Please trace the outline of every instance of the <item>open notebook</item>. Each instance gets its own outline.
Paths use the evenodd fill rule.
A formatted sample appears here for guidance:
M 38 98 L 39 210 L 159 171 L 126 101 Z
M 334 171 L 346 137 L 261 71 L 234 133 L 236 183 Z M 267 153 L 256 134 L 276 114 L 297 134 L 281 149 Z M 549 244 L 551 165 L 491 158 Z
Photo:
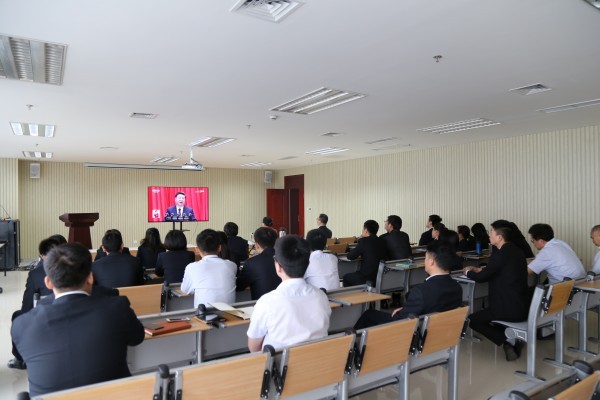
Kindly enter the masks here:
M 213 307 L 218 310 L 235 316 L 245 320 L 250 319 L 254 308 L 253 306 L 245 307 L 235 308 L 228 304 L 224 303 L 217 302 L 215 303 L 208 303 Z

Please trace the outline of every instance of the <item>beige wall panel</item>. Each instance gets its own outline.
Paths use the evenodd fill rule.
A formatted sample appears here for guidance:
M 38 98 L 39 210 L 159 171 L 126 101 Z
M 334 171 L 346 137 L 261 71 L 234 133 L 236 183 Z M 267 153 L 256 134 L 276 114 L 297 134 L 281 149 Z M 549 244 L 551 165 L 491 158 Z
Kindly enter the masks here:
M 11 217 L 15 219 L 19 218 L 19 186 L 18 163 L 18 159 L 10 159 L 0 158 L 0 204 L 6 211 L 5 211 L 0 208 L 0 217 Z

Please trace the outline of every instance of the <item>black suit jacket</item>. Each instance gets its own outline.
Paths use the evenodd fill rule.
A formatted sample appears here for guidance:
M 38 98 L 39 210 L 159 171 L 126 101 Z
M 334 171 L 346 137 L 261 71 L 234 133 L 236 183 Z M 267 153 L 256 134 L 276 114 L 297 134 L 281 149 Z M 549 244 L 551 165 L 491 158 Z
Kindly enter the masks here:
M 236 291 L 244 291 L 249 285 L 251 289 L 251 296 L 252 300 L 257 300 L 264 294 L 276 289 L 281 282 L 281 278 L 276 273 L 274 263 L 274 248 L 265 248 L 262 253 L 248 259 L 244 264 L 237 277 L 236 284 Z
M 117 253 L 110 253 L 105 257 L 92 263 L 92 270 L 94 278 L 94 284 L 112 288 L 143 285 L 143 269 L 139 260 L 129 254 Z
M 434 240 L 432 236 L 432 228 L 427 231 L 425 231 L 421 236 L 418 245 L 420 246 L 424 246 L 428 244 L 433 240 Z
M 385 250 L 384 257 L 385 260 L 395 260 L 408 258 L 412 257 L 412 252 L 409 237 L 405 232 L 397 230 L 392 230 L 391 232 L 381 235 L 379 239 L 383 242 L 383 246 Z
M 435 312 L 440 312 L 454 309 L 462 305 L 462 289 L 459 283 L 452 279 L 448 273 L 441 275 L 436 275 L 429 278 L 423 283 L 412 288 L 407 296 L 406 302 L 402 308 L 394 317 L 395 320 L 407 318 L 411 314 L 418 316 Z
M 318 229 L 326 238 L 332 238 L 332 231 L 328 228 L 325 226 L 319 226 Z
M 195 262 L 195 253 L 185 250 L 174 250 L 161 253 L 158 256 L 157 262 L 155 270 L 155 274 L 159 276 L 164 276 L 164 281 L 170 283 L 178 283 L 183 281 L 184 272 L 188 264 Z
M 234 253 L 239 261 L 244 261 L 248 259 L 248 241 L 238 236 L 228 236 L 228 245 L 230 252 Z
M 130 376 L 126 361 L 127 346 L 135 346 L 144 340 L 144 329 L 132 310 L 126 297 L 116 296 L 88 296 L 81 294 L 72 294 L 57 299 L 51 304 L 41 304 L 27 313 L 14 320 L 11 331 L 12 338 L 27 365 L 30 396 L 37 396 L 47 393 Z
M 144 268 L 155 268 L 156 266 L 158 255 L 166 251 L 166 249 L 162 246 L 157 249 L 157 251 L 153 251 L 149 246 L 142 245 L 138 248 L 136 257 L 140 260 L 141 264 Z
M 36 267 L 30 271 L 29 271 L 26 283 L 25 291 L 23 295 L 21 312 L 27 312 L 33 308 L 33 299 L 34 293 L 38 292 L 42 298 L 43 297 L 52 294 L 52 291 L 46 287 L 44 280 L 46 276 L 42 260 Z
M 385 253 L 382 246 L 382 243 L 376 235 L 371 235 L 373 236 L 363 237 L 358 239 L 356 247 L 348 252 L 347 257 L 350 261 L 362 256 L 362 260 L 360 268 L 358 272 L 368 281 L 371 281 L 373 285 L 376 280 L 380 259 L 383 259 Z
M 479 272 L 468 271 L 467 276 L 477 282 L 489 282 L 488 306 L 494 319 L 513 321 L 521 321 L 526 319 L 529 311 L 529 299 L 527 293 L 527 263 L 522 250 L 513 243 L 506 243 L 500 249 L 496 249 L 491 255 L 486 267 Z
M 94 261 L 96 261 L 107 256 L 107 253 L 103 251 L 102 247 L 100 247 L 96 252 L 96 257 L 95 255 Z M 126 254 L 130 255 L 130 251 L 128 247 L 123 247 L 122 251 L 121 252 L 122 254 Z

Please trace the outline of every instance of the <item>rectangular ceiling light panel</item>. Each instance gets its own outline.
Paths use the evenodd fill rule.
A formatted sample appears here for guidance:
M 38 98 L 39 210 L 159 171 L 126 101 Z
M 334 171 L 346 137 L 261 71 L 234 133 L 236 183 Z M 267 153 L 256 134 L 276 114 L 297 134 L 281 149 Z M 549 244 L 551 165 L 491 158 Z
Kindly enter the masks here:
M 287 102 L 271 109 L 271 111 L 277 111 L 308 115 L 328 109 L 356 100 L 366 97 L 365 94 L 356 93 L 323 87 L 293 100 Z
M 240 166 L 247 167 L 260 167 L 270 165 L 273 163 L 257 162 L 252 162 L 250 163 L 243 164 Z
M 55 129 L 55 125 L 50 125 L 30 123 L 14 122 L 10 122 L 11 127 L 15 135 L 21 136 L 50 137 L 48 138 L 54 137 Z
M 347 151 L 350 149 L 344 148 L 332 147 L 329 147 L 325 148 L 309 151 L 304 154 L 317 155 L 323 155 L 336 153 L 341 152 Z
M 197 140 L 192 143 L 190 143 L 190 146 L 201 147 L 207 147 L 205 148 L 215 147 L 231 142 L 235 140 L 234 138 L 212 137 L 204 137 Z
M 133 112 L 129 114 L 129 117 L 133 118 L 148 119 L 154 119 L 158 117 L 158 114 L 152 113 L 147 113 Z
M 581 102 L 564 105 L 537 110 L 544 113 L 550 113 L 569 110 L 586 107 L 600 105 L 600 99 L 593 100 Z
M 27 158 L 35 158 L 39 159 L 42 158 L 49 159 L 53 157 L 53 153 L 51 152 L 31 151 L 23 151 L 23 156 Z
M 304 3 L 292 0 L 239 0 L 231 9 L 230 11 L 273 22 L 279 22 L 289 15 Z
M 57 85 L 62 85 L 66 50 L 67 45 L 39 41 L 2 35 L 0 35 L 0 77 L 40 83 L 45 83 Z
M 486 127 L 500 124 L 501 123 L 490 120 L 482 118 L 476 118 L 474 119 L 468 120 L 425 128 L 418 129 L 417 131 L 425 132 L 428 133 L 443 134 L 468 130 L 473 129 Z
M 160 156 L 150 160 L 150 162 L 155 163 L 162 163 L 164 164 L 173 162 L 179 159 L 179 158 L 172 156 Z

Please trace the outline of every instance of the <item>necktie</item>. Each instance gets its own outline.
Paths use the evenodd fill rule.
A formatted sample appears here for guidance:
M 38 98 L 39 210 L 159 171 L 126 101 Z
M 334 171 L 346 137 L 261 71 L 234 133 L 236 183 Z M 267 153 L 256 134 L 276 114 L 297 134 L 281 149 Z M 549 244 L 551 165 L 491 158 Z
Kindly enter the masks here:
M 180 207 L 178 210 L 178 216 L 181 217 L 182 215 L 182 211 Z

